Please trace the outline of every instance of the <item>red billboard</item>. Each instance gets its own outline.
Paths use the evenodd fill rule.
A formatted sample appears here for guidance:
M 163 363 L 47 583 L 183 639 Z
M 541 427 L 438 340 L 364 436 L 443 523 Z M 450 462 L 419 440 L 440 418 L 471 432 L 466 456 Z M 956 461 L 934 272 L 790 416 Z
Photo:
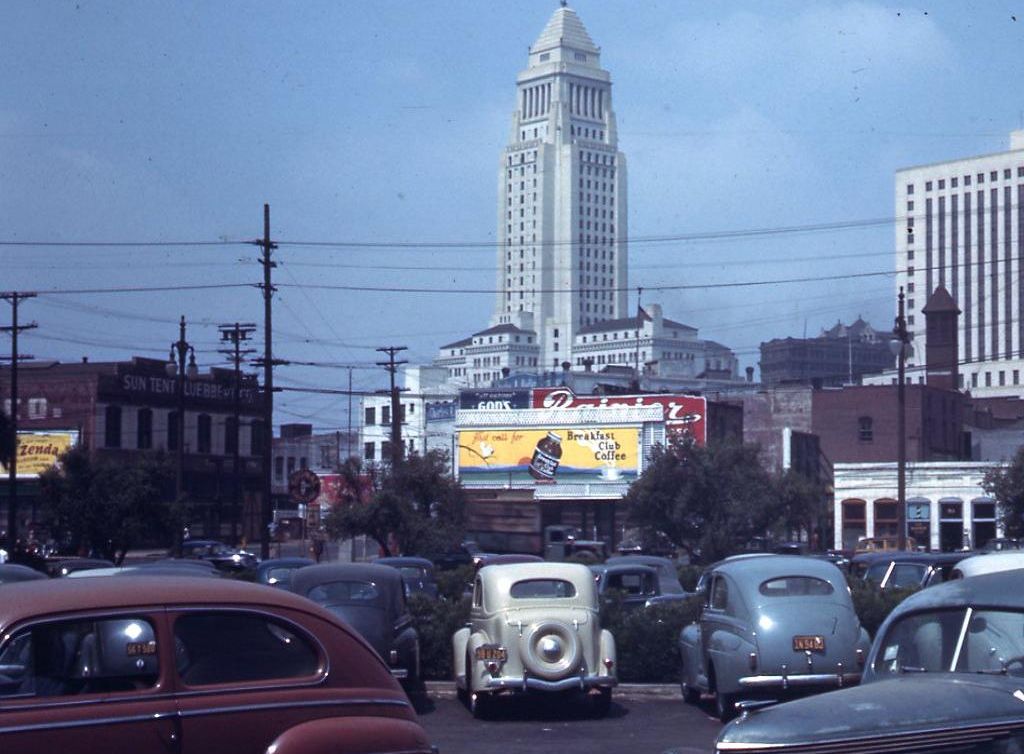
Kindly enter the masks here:
M 601 408 L 627 406 L 632 407 L 659 406 L 663 408 L 667 434 L 683 434 L 692 436 L 697 444 L 704 445 L 706 441 L 706 398 L 698 396 L 671 394 L 593 395 L 578 396 L 568 387 L 534 388 L 532 398 L 532 408 L 553 409 L 563 409 L 589 407 Z

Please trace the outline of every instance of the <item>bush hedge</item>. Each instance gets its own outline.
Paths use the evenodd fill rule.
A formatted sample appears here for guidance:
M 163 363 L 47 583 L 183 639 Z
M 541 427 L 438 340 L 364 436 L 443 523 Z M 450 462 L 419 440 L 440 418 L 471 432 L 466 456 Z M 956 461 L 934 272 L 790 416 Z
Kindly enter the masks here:
M 620 599 L 612 598 L 601 607 L 601 626 L 611 631 L 616 640 L 619 680 L 625 682 L 670 683 L 678 681 L 680 664 L 678 637 L 683 627 L 698 619 L 702 602 L 700 595 L 682 601 L 666 603 L 645 608 L 626 608 Z M 422 595 L 412 595 L 408 602 L 420 637 L 422 674 L 425 680 L 452 680 L 452 635 L 469 621 L 470 599 L 464 596 L 465 586 L 472 579 L 472 567 L 438 574 L 442 599 L 432 600 Z M 872 637 L 891 610 L 915 590 L 883 590 L 856 579 L 849 579 L 854 606 L 861 623 Z M 700 568 L 687 567 L 685 586 L 699 576 Z

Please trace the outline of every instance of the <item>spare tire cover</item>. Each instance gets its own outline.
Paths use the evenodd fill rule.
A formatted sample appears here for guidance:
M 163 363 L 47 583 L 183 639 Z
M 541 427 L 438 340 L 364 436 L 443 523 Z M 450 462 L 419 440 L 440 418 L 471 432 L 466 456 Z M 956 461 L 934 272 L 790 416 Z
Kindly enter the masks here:
M 560 679 L 572 673 L 578 668 L 582 655 L 579 637 L 573 628 L 559 621 L 547 620 L 532 624 L 524 633 L 521 639 L 521 653 L 523 664 L 528 671 L 540 678 L 548 680 Z

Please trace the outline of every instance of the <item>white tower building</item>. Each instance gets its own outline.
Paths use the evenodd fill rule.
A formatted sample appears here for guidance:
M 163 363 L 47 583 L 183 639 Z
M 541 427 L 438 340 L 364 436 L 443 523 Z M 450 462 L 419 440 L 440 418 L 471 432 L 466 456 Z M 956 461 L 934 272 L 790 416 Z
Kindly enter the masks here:
M 897 286 L 904 286 L 907 298 L 907 318 L 914 345 L 913 357 L 908 361 L 908 376 L 917 381 L 922 378 L 927 334 L 925 318 L 920 311 L 936 287 L 942 285 L 949 291 L 961 312 L 959 319 L 959 346 L 961 386 L 980 396 L 1021 395 L 1024 390 L 1024 183 L 1024 130 L 1011 133 L 1009 151 L 903 169 L 895 173 L 896 216 L 905 218 L 896 231 Z
M 517 76 L 517 109 L 513 115 L 510 142 L 502 153 L 499 180 L 497 298 L 491 326 L 510 325 L 536 335 L 539 368 L 550 369 L 572 359 L 573 344 L 579 328 L 599 321 L 625 317 L 627 305 L 627 178 L 625 157 L 617 148 L 617 130 L 612 106 L 610 74 L 600 66 L 600 52 L 574 11 L 564 5 L 557 9 L 529 52 L 528 67 Z

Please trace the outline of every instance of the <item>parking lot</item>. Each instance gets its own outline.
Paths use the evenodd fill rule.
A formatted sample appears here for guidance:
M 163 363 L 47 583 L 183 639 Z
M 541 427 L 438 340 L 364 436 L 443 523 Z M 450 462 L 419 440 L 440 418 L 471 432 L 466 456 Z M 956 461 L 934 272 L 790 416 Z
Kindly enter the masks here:
M 709 706 L 699 708 L 684 704 L 678 695 L 636 695 L 625 693 L 617 695 L 608 718 L 598 719 L 582 704 L 555 704 L 547 697 L 509 699 L 499 707 L 492 720 L 474 720 L 463 704 L 453 698 L 452 694 L 433 694 L 420 704 L 420 721 L 442 753 L 504 754 L 531 751 L 565 754 L 587 754 L 614 753 L 645 754 L 671 751 L 675 754 L 705 754 L 712 751 L 721 724 L 713 717 Z

